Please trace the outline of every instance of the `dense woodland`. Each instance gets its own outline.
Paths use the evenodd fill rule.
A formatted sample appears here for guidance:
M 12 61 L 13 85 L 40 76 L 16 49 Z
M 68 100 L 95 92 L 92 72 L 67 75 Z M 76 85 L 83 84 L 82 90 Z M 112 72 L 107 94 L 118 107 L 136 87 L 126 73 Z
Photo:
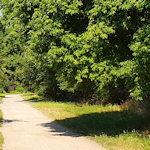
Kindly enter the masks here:
M 121 103 L 129 99 L 138 100 L 149 100 L 150 92 L 150 0 L 0 0 L 2 15 L 0 19 L 0 92 L 7 91 L 10 85 L 15 84 L 19 87 L 23 87 L 27 90 L 35 92 L 45 97 L 51 97 L 58 100 L 80 99 L 93 100 L 110 103 Z

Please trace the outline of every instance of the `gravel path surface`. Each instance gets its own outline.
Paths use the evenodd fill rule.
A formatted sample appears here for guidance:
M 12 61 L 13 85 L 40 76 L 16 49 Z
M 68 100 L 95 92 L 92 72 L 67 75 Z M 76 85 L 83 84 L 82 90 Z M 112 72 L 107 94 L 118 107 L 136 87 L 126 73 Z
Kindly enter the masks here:
M 3 102 L 0 106 L 1 109 L 3 113 L 4 122 L 1 131 L 4 137 L 4 141 L 3 150 L 106 150 L 94 142 L 91 141 L 83 137 L 78 136 L 69 132 L 44 115 L 39 111 L 32 107 L 28 104 L 24 102 L 23 98 L 19 95 L 9 95 L 4 98 Z

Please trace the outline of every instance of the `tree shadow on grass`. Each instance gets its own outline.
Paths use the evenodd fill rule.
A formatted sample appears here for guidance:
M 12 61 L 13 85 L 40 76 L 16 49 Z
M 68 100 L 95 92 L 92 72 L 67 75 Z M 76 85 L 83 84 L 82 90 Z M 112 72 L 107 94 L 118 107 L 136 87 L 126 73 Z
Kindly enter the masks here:
M 5 98 L 5 96 L 0 95 L 0 99 L 1 99 Z
M 0 127 L 3 122 L 3 119 L 1 117 L 0 120 Z
M 78 135 L 86 136 L 106 134 L 108 136 L 117 136 L 125 132 L 131 132 L 134 130 L 136 130 L 140 132 L 149 124 L 150 120 L 150 119 L 127 111 L 117 112 L 119 111 L 115 111 L 113 112 L 95 113 L 89 114 L 85 114 L 77 117 L 64 119 L 65 120 L 56 120 L 56 122 L 70 129 L 74 132 L 80 134 Z M 50 122 L 49 124 L 45 124 L 45 127 L 52 127 Z
M 25 101 L 32 102 L 54 102 L 53 100 L 49 99 L 41 98 L 33 97 L 27 100 L 23 100 Z M 62 103 L 68 103 L 68 101 L 64 102 Z M 60 101 L 55 101 L 55 102 L 59 102 Z
M 34 97 L 27 100 L 23 100 L 25 101 L 32 102 L 42 102 L 44 100 Z

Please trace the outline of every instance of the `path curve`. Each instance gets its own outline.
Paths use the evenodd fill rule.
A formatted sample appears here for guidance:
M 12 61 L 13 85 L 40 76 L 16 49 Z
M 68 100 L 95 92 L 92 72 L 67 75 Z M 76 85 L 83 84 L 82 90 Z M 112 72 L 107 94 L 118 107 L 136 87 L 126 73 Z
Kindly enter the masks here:
M 83 137 L 80 137 L 70 133 L 66 130 L 57 124 L 52 120 L 45 116 L 39 111 L 32 107 L 28 104 L 24 102 L 23 98 L 19 95 L 8 95 L 3 99 L 3 103 L 0 106 L 1 109 L 3 113 L 4 122 L 1 131 L 4 137 L 4 141 L 3 150 L 106 150 L 94 142 L 91 141 Z

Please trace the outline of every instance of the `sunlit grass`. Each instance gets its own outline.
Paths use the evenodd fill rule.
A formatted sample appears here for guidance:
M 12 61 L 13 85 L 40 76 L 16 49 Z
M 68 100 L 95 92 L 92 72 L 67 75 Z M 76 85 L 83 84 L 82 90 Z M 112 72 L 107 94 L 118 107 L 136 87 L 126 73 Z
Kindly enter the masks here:
M 110 105 L 106 106 L 98 105 L 81 105 L 78 103 L 68 103 L 62 102 L 44 101 L 39 97 L 35 95 L 31 94 L 26 94 L 25 98 L 32 104 L 32 106 L 42 111 L 43 113 L 57 121 L 58 123 L 79 134 L 80 135 L 85 136 L 93 140 L 102 145 L 106 148 L 110 150 L 150 150 L 150 135 L 143 137 L 142 132 L 149 124 L 150 119 L 145 117 L 126 110 L 122 110 L 120 106 L 116 105 Z
M 2 146 L 4 139 L 3 141 L 3 137 L 1 133 L 0 134 L 0 150 L 2 150 Z M 0 111 L 0 128 L 2 125 L 2 118 L 3 120 L 1 109 Z M 1 103 L 3 98 L 4 98 L 6 94 L 0 94 L 0 103 Z
M 105 107 L 101 105 L 97 106 L 98 105 L 92 105 L 92 106 L 84 104 L 82 105 L 78 104 L 80 103 L 70 102 L 61 102 L 45 101 L 38 96 L 33 94 L 25 94 L 23 95 L 26 100 L 30 100 L 29 101 L 32 105 L 33 106 L 40 110 L 44 113 L 45 113 L 51 117 L 56 120 L 66 119 L 67 118 L 79 116 L 85 114 L 94 113 L 99 112 L 99 113 L 103 112 L 116 111 L 120 111 L 120 107 L 116 105 L 112 106 L 113 105 L 107 105 L 109 106 Z
M 149 150 L 150 148 L 150 138 L 148 137 L 142 137 L 141 134 L 138 133 L 138 131 L 134 131 L 134 130 L 131 132 L 123 133 L 117 136 L 111 137 L 112 136 L 108 136 L 104 134 L 99 136 L 91 137 L 89 135 L 89 138 L 97 142 L 98 143 L 100 143 L 109 150 Z

